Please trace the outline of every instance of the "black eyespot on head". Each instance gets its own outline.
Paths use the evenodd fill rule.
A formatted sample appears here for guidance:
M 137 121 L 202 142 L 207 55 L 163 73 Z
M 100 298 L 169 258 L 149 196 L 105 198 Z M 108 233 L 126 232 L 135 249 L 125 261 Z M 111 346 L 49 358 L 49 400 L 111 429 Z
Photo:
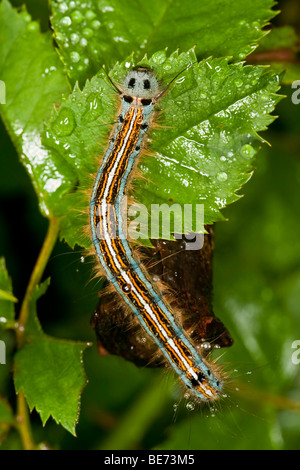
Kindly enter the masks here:
M 143 129 L 143 130 L 148 128 L 148 124 L 145 123 L 141 125 L 141 129 Z
M 140 150 L 140 146 L 137 145 L 135 148 L 136 151 L 139 151 Z
M 136 79 L 135 78 L 131 78 L 129 81 L 128 86 L 130 88 L 134 88 L 136 81 Z
M 147 106 L 151 104 L 152 103 L 152 99 L 141 99 L 141 102 L 143 106 Z
M 150 81 L 147 79 L 145 79 L 144 82 L 144 89 L 150 89 Z
M 122 123 L 124 120 L 123 116 L 121 114 L 119 117 L 119 121 Z
M 134 99 L 130 96 L 124 95 L 126 96 L 123 96 L 124 101 L 128 103 L 131 103 L 133 100 Z

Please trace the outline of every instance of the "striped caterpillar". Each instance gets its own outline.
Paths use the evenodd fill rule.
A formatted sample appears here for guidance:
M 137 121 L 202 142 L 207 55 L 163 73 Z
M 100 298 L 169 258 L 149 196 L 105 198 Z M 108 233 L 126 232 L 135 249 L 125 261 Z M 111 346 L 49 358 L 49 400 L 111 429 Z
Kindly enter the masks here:
M 112 132 L 109 144 L 95 179 L 90 202 L 90 227 L 93 244 L 104 274 L 136 317 L 145 331 L 156 343 L 172 368 L 195 397 L 202 401 L 212 401 L 219 397 L 223 388 L 223 383 L 219 373 L 199 352 L 183 329 L 177 316 L 154 283 L 134 252 L 125 235 L 127 220 L 120 209 L 124 197 L 127 193 L 132 174 L 145 143 L 145 137 L 152 124 L 155 105 L 167 90 L 169 85 L 163 91 L 159 91 L 159 84 L 153 72 L 141 67 L 128 72 L 120 91 L 115 85 L 121 100 L 121 109 L 117 124 Z

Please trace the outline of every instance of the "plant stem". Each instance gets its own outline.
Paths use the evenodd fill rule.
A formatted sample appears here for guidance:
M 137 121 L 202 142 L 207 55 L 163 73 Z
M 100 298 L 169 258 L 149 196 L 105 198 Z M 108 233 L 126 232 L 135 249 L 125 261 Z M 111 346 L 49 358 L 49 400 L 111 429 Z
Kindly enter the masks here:
M 22 346 L 24 339 L 24 331 L 29 312 L 29 307 L 32 296 L 34 291 L 36 287 L 40 281 L 54 246 L 56 242 L 59 230 L 59 223 L 56 218 L 52 217 L 50 220 L 48 230 L 41 250 L 31 275 L 29 282 L 22 305 L 18 322 L 17 333 L 17 337 L 18 349 Z
M 33 294 L 36 287 L 40 281 L 54 246 L 56 242 L 59 230 L 59 223 L 57 219 L 52 217 L 50 220 L 48 230 L 41 250 L 31 275 L 24 298 L 21 308 L 16 331 L 17 339 L 17 345 L 20 350 L 24 343 L 24 336 L 25 328 L 29 313 L 30 303 Z M 22 390 L 20 390 L 17 396 L 17 425 L 23 444 L 25 450 L 32 450 L 36 447 L 33 439 L 27 403 Z
M 234 394 L 239 397 L 242 397 L 248 401 L 252 401 L 258 404 L 269 404 L 274 407 L 280 410 L 289 410 L 297 412 L 300 412 L 300 401 L 292 398 L 286 397 L 257 389 L 248 385 L 243 384 L 239 384 L 238 391 L 233 391 Z
M 24 395 L 22 390 L 20 390 L 17 397 L 17 428 L 20 434 L 22 440 L 23 446 L 25 450 L 34 450 L 35 446 L 32 434 L 31 426 L 29 416 L 28 409 Z

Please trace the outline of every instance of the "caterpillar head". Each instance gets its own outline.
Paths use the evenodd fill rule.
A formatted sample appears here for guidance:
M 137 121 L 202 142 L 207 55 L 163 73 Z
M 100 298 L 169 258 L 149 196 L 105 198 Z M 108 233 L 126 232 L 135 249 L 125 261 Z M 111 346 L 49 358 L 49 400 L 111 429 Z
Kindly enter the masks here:
M 131 70 L 127 75 L 123 83 L 122 90 L 125 95 L 134 96 L 134 97 L 150 99 L 154 98 L 158 94 L 159 90 L 159 84 L 154 74 L 151 70 L 145 68 L 139 67 L 139 68 Z

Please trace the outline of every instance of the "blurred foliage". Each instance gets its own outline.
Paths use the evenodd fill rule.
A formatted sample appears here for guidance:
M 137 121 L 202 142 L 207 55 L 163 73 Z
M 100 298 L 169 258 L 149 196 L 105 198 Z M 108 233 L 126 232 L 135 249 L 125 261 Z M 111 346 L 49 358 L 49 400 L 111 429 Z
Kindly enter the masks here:
M 43 429 L 39 415 L 33 410 L 31 417 L 35 442 L 46 442 L 50 448 L 81 449 L 299 449 L 300 423 L 300 366 L 292 363 L 292 342 L 300 337 L 300 263 L 299 224 L 300 142 L 299 131 L 300 105 L 293 105 L 291 99 L 292 89 L 287 86 L 281 91 L 287 96 L 277 107 L 278 119 L 263 136 L 273 147 L 264 146 L 257 157 L 255 174 L 245 189 L 245 196 L 222 213 L 230 220 L 216 224 L 216 243 L 214 261 L 214 310 L 231 332 L 235 342 L 222 358 L 228 365 L 228 394 L 215 409 L 187 410 L 183 401 L 177 408 L 178 395 L 171 376 L 156 370 L 140 369 L 118 357 L 98 357 L 95 345 L 84 352 L 84 360 L 88 384 L 82 393 L 80 419 L 74 437 L 50 419 Z M 19 163 L 16 152 L 2 124 L 0 124 L 1 148 L 0 194 L 1 202 L 0 225 L 1 255 L 5 255 L 9 275 L 13 280 L 13 295 L 19 299 L 23 298 L 27 283 L 47 230 L 47 223 L 38 210 L 38 201 L 25 170 Z M 45 333 L 55 337 L 94 343 L 94 334 L 88 322 L 96 302 L 97 281 L 88 281 L 91 276 L 91 265 L 83 258 L 80 249 L 72 251 L 65 243 L 57 243 L 45 272 L 53 280 L 45 296 L 38 300 L 39 317 Z M 11 331 L 1 331 L 1 337 L 6 343 L 7 363 L 0 365 L 0 396 L 10 398 L 11 407 L 5 399 L 0 399 L 0 440 L 3 448 L 17 449 L 22 447 L 19 436 L 13 428 L 14 393 L 11 376 L 12 361 L 15 350 L 15 339 Z M 279 2 L 282 14 L 273 21 L 277 26 L 290 25 L 296 30 L 300 27 L 296 22 L 298 1 Z M 28 1 L 29 12 L 47 29 L 48 17 L 47 2 Z M 6 280 L 4 290 L 11 291 Z

